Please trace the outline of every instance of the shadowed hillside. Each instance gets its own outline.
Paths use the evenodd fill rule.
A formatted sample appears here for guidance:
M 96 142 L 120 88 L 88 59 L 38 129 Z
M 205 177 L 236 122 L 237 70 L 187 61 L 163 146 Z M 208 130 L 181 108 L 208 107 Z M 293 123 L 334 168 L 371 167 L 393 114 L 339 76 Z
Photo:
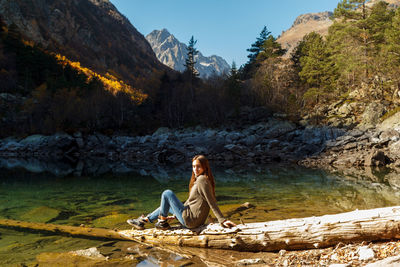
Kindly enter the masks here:
M 167 68 L 158 61 L 151 48 L 145 39 L 117 9 L 107 0 L 82 0 L 78 1 L 68 0 L 0 0 L 0 14 L 7 25 L 15 24 L 21 33 L 29 39 L 54 52 L 64 55 L 73 61 L 79 61 L 82 65 L 102 74 L 108 72 L 130 83 L 134 82 L 135 77 L 139 76 L 148 75 L 155 70 L 167 70 Z

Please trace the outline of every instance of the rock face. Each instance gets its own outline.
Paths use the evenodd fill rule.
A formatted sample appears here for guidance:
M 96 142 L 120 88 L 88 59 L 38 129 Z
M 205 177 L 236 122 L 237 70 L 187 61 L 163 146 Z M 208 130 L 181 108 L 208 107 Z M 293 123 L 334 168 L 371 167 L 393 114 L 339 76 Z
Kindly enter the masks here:
M 363 127 L 349 131 L 335 139 L 327 142 L 326 146 L 321 154 L 302 160 L 301 164 L 308 166 L 316 166 L 325 168 L 330 166 L 345 167 L 362 167 L 360 166 L 375 167 L 390 166 L 396 168 L 400 166 L 400 129 L 396 127 L 396 121 L 392 120 L 398 118 L 398 114 L 373 127 L 363 131 Z M 389 122 L 393 122 L 392 127 L 389 126 Z
M 282 48 L 287 49 L 286 57 L 290 57 L 290 56 L 294 49 L 297 45 L 303 38 L 307 34 L 312 32 L 316 32 L 322 35 L 327 35 L 329 26 L 333 25 L 331 18 L 334 13 L 326 11 L 327 12 L 314 13 L 310 13 L 301 15 L 296 19 L 291 28 L 281 34 L 281 36 L 276 40 L 281 44 Z
M 297 45 L 303 38 L 307 34 L 312 32 L 316 32 L 324 36 L 328 34 L 328 29 L 333 23 L 332 17 L 334 12 L 326 11 L 325 12 L 313 13 L 304 14 L 297 17 L 291 28 L 283 32 L 277 40 L 281 45 L 283 49 L 287 49 L 287 54 L 286 52 L 285 57 L 290 57 L 294 49 Z M 367 7 L 371 7 L 378 2 L 383 1 L 388 3 L 389 8 L 397 9 L 400 5 L 400 0 L 371 0 L 366 3 Z
M 8 25 L 15 24 L 23 35 L 27 38 L 54 52 L 59 53 L 74 61 L 78 61 L 83 65 L 103 74 L 110 70 L 117 72 L 126 81 L 131 81 L 133 76 L 149 74 L 154 69 L 168 69 L 160 64 L 150 46 L 145 39 L 117 9 L 107 0 L 0 0 L 0 15 Z
M 187 46 L 183 43 L 182 43 L 165 29 L 160 30 L 155 30 L 146 36 L 146 38 L 160 61 L 171 68 L 181 72 L 185 71 L 185 66 L 184 66 L 187 53 Z M 203 56 L 201 52 L 199 52 L 195 60 L 197 61 L 195 67 L 199 72 L 201 78 L 206 78 L 214 74 L 221 75 L 229 72 L 230 67 L 224 59 L 215 55 L 208 57 Z
M 391 8 L 395 8 L 395 9 L 399 7 L 400 5 L 400 1 L 398 0 L 371 0 L 366 3 L 367 6 L 372 6 L 378 2 L 383 1 L 387 3 L 388 3 L 389 7 Z

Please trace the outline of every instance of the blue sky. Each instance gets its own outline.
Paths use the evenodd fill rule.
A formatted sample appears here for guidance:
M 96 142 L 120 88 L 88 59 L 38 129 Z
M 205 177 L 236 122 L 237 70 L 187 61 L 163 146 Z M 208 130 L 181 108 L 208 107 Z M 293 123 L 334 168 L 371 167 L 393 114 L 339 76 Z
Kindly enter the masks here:
M 216 55 L 222 56 L 230 65 L 234 60 L 238 67 L 246 62 L 248 51 L 246 51 L 257 38 L 264 25 L 271 31 L 273 36 L 277 37 L 291 26 L 297 16 L 306 13 L 328 11 L 333 11 L 339 0 L 201 0 L 197 1 L 191 0 L 111 0 L 118 10 L 128 18 L 138 31 L 145 35 L 156 29 L 166 28 L 181 42 L 187 43 L 192 35 L 198 40 L 197 47 L 205 56 Z

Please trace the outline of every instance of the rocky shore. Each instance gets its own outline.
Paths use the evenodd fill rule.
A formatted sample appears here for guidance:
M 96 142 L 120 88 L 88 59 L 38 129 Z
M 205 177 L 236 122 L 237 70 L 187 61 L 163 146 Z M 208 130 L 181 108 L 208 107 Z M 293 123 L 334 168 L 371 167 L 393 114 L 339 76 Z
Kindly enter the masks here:
M 363 130 L 362 127 L 346 132 L 335 139 L 329 140 L 325 143 L 325 147 L 321 153 L 312 156 L 300 161 L 300 164 L 310 167 L 330 168 L 331 167 L 345 168 L 350 167 L 387 167 L 396 168 L 400 167 L 400 113 L 397 113 L 376 126 Z
M 119 172 L 126 172 L 136 165 L 159 165 L 172 164 L 177 165 L 187 163 L 195 154 L 205 154 L 214 164 L 229 166 L 234 164 L 285 163 L 297 163 L 309 167 L 327 168 L 354 167 L 363 167 L 367 166 L 376 167 L 388 166 L 393 168 L 400 167 L 400 112 L 375 126 L 364 127 L 356 127 L 351 130 L 325 126 L 302 126 L 278 117 L 270 117 L 261 122 L 245 126 L 227 127 L 216 129 L 198 127 L 181 129 L 160 128 L 151 135 L 139 136 L 126 136 L 118 135 L 108 136 L 98 133 L 87 135 L 77 132 L 71 135 L 64 133 L 58 133 L 50 136 L 38 135 L 32 135 L 25 138 L 17 138 L 11 137 L 0 140 L 0 166 L 8 168 L 13 165 L 36 165 L 34 168 L 53 169 L 53 161 L 65 161 L 73 164 L 74 172 L 79 173 L 85 170 L 90 173 L 103 172 L 108 171 L 105 166 L 95 166 L 94 162 L 107 161 L 113 170 Z M 37 161 L 46 162 L 45 166 Z M 58 172 L 63 173 L 62 167 Z
M 159 164 L 172 163 L 176 164 L 186 162 L 197 154 L 206 154 L 211 161 L 225 163 L 240 162 L 244 163 L 249 162 L 266 163 L 271 162 L 295 162 L 306 157 L 320 153 L 325 146 L 325 143 L 344 134 L 344 130 L 327 127 L 302 127 L 291 122 L 272 117 L 266 121 L 236 129 L 223 128 L 219 129 L 206 129 L 201 127 L 181 129 L 160 128 L 151 135 L 141 136 L 106 136 L 101 134 L 83 135 L 78 132 L 71 135 L 60 133 L 50 136 L 34 135 L 21 139 L 9 137 L 0 141 L 0 157 L 7 158 L 67 158 L 77 160 L 87 158 L 105 158 L 109 160 L 122 161 L 133 163 L 155 163 Z

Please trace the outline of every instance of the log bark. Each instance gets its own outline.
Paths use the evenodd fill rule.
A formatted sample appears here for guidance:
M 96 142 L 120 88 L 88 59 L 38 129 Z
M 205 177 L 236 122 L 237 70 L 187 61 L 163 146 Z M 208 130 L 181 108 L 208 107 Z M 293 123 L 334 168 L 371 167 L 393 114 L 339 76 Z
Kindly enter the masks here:
M 185 247 L 193 247 L 227 249 L 243 251 L 278 251 L 282 249 L 289 250 L 320 248 L 333 246 L 339 243 L 348 243 L 366 241 L 372 241 L 396 239 L 400 239 L 400 206 L 367 210 L 358 210 L 340 214 L 294 219 L 282 220 L 259 223 L 253 223 L 241 224 L 231 229 L 223 228 L 217 224 L 211 224 L 204 228 L 193 231 L 186 229 L 179 229 L 164 231 L 153 229 L 140 231 L 134 230 L 120 231 L 120 233 L 141 242 L 153 245 L 173 245 Z
M 278 251 L 282 249 L 289 250 L 320 248 L 333 246 L 339 243 L 349 243 L 353 242 L 387 240 L 400 238 L 400 206 L 367 210 L 358 210 L 350 212 L 332 215 L 256 223 L 241 224 L 231 229 L 223 228 L 218 224 L 211 224 L 194 230 L 184 229 L 176 227 L 166 231 L 158 230 L 154 228 L 141 231 L 137 230 L 131 230 L 117 231 L 104 229 L 37 223 L 22 222 L 10 220 L 0 220 L 0 226 L 50 232 L 56 234 L 62 233 L 81 237 L 86 236 L 97 238 L 132 240 L 142 243 L 158 246 L 172 246 L 225 249 L 243 251 Z

